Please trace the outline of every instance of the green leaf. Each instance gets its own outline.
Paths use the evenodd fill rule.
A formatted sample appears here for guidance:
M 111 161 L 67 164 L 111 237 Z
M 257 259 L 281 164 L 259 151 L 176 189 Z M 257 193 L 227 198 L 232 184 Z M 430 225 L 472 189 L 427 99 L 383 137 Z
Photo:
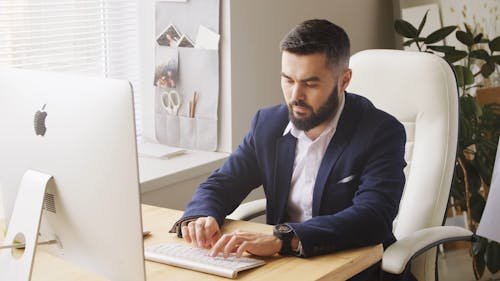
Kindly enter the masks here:
M 435 31 L 428 35 L 425 41 L 423 42 L 426 44 L 432 44 L 440 41 L 444 39 L 458 27 L 456 26 L 447 26 Z
M 471 218 L 476 222 L 480 222 L 485 205 L 486 204 L 484 198 L 476 192 L 474 192 L 471 197 L 470 203 L 471 207 Z M 480 185 L 481 184 L 478 184 L 475 189 L 479 189 Z M 479 175 L 477 178 L 479 179 Z
M 460 112 L 463 116 L 464 118 L 475 120 L 476 118 L 476 109 L 477 103 L 475 99 L 475 98 L 470 95 L 467 94 L 460 97 L 460 108 L 461 112 Z M 455 65 L 457 66 L 454 66 L 455 70 L 460 69 L 465 67 L 459 65 Z
M 409 46 L 413 44 L 414 42 L 415 44 L 415 39 L 411 39 L 406 41 L 403 43 L 403 46 Z
M 488 63 L 484 63 L 481 67 L 481 74 L 484 78 L 488 78 L 495 70 L 495 65 L 493 63 L 487 62 Z
M 452 179 L 452 187 L 450 193 L 451 197 L 452 195 L 455 200 L 455 204 L 456 203 L 464 209 L 466 208 L 463 198 L 464 198 L 464 192 L 463 175 L 462 171 L 458 165 L 456 165 L 455 168 L 454 175 Z M 464 131 L 460 131 L 461 134 Z
M 470 57 L 483 60 L 486 61 L 490 58 L 490 55 L 483 49 L 479 49 L 477 50 L 471 51 L 469 55 Z
M 495 38 L 488 43 L 489 47 L 491 51 L 491 52 L 500 51 L 500 36 L 499 36 Z
M 483 276 L 485 268 L 485 262 L 483 258 L 481 257 L 476 257 L 475 255 L 473 265 L 475 269 L 474 273 L 476 280 L 478 280 Z M 475 273 L 478 272 L 478 275 Z
M 477 280 L 481 279 L 480 278 L 484 273 L 485 266 L 484 255 L 487 245 L 487 241 L 486 239 L 482 237 L 478 237 L 477 241 L 473 242 L 472 248 L 473 266 L 475 268 L 474 273 L 476 277 Z M 480 276 L 477 276 L 476 272 L 478 272 Z
M 471 47 L 474 43 L 474 39 L 472 34 L 462 31 L 461 32 L 460 30 L 455 33 L 456 35 L 457 40 L 464 44 L 468 47 Z
M 497 64 L 500 64 L 500 55 L 494 55 L 496 56 L 491 56 L 490 59 Z
M 474 83 L 474 78 L 472 72 L 467 68 L 463 66 L 459 65 L 454 65 L 455 72 L 457 77 L 457 81 L 460 87 L 461 87 L 464 85 L 470 85 Z
M 394 24 L 395 30 L 396 32 L 406 38 L 414 38 L 418 37 L 418 32 L 416 28 L 410 23 L 406 21 L 401 19 L 397 19 Z
M 460 60 L 466 57 L 467 57 L 467 52 L 459 50 L 452 50 L 454 51 L 446 52 L 444 58 L 444 59 L 451 64 Z
M 427 46 L 427 48 L 435 51 L 444 53 L 451 52 L 455 51 L 455 47 L 449 46 L 441 46 L 429 45 L 431 46 Z
M 467 33 L 472 36 L 473 34 L 472 30 L 471 29 L 467 23 L 464 23 L 464 27 L 465 27 Z
M 425 24 L 429 10 L 427 10 L 419 25 L 419 27 L 417 31 L 417 36 L 420 35 L 423 28 Z
M 483 35 L 484 34 L 480 33 L 473 38 L 474 43 L 479 43 L 481 42 L 483 38 Z
M 491 241 L 486 249 L 485 256 L 484 254 L 487 267 L 490 272 L 494 274 L 500 270 L 500 244 L 494 241 Z
M 471 249 L 473 255 L 479 255 L 484 254 L 485 251 L 488 245 L 488 240 L 485 238 L 481 236 L 476 236 L 476 240 L 474 241 L 473 241 Z

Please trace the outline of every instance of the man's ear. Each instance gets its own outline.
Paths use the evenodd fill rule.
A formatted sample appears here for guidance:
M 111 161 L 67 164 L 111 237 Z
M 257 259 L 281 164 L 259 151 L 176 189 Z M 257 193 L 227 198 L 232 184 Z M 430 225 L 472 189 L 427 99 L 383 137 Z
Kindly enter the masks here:
M 341 92 L 344 92 L 345 90 L 348 86 L 350 82 L 352 75 L 352 70 L 348 68 L 346 69 L 345 69 L 342 75 L 340 83 Z

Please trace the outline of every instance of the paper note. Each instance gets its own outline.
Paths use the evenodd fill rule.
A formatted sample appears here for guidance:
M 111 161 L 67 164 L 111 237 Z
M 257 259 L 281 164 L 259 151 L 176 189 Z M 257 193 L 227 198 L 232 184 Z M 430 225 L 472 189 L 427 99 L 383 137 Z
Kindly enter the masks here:
M 220 36 L 219 34 L 209 29 L 204 26 L 200 25 L 199 27 L 195 45 L 195 48 L 209 49 L 213 50 L 217 50 L 219 42 Z
M 139 144 L 138 145 L 138 151 L 140 156 L 152 157 L 157 158 L 169 158 L 183 153 L 187 150 L 181 148 L 173 147 L 165 145 L 154 143 L 141 143 Z

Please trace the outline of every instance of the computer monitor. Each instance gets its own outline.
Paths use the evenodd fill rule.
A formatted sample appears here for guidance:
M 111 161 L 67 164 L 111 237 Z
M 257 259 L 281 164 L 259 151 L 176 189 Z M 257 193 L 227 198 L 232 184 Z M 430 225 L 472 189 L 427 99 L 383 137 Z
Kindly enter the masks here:
M 129 82 L 125 81 L 29 70 L 9 69 L 0 69 L 0 190 L 2 195 L 7 223 L 10 219 L 21 180 L 26 171 L 33 170 L 53 176 L 52 184 L 47 187 L 38 241 L 56 239 L 57 244 L 48 246 L 38 246 L 37 251 L 45 250 L 110 280 L 131 281 L 145 280 L 141 211 L 132 88 Z

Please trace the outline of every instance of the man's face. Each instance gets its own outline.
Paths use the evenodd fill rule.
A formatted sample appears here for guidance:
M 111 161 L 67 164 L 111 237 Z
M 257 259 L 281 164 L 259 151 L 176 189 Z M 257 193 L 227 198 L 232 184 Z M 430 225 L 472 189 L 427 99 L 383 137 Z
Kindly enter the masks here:
M 298 55 L 284 51 L 282 54 L 282 63 L 281 86 L 284 94 L 285 100 L 289 108 L 289 117 L 293 124 L 299 129 L 307 131 L 330 120 L 337 111 L 339 102 L 339 92 L 343 93 L 350 79 L 350 71 L 348 71 L 347 79 L 344 71 L 340 73 L 341 79 L 336 78 L 340 75 L 335 73 L 340 71 L 334 71 L 326 65 L 327 59 L 325 54 L 319 53 L 304 55 Z

